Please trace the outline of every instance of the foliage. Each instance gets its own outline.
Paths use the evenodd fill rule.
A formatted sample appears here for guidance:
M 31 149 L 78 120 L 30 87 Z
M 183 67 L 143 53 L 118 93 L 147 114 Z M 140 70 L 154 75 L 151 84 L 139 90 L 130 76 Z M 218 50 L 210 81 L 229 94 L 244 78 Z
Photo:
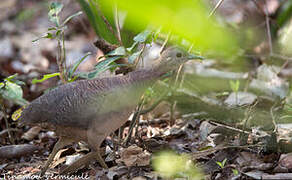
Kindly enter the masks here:
M 236 176 L 240 173 L 239 172 L 237 169 L 232 169 L 233 174 Z
M 33 40 L 33 42 L 37 41 L 43 38 L 52 39 L 56 39 L 58 43 L 58 48 L 57 61 L 61 72 L 57 73 L 48 74 L 44 75 L 42 79 L 38 80 L 39 79 L 33 79 L 32 83 L 34 84 L 37 83 L 42 82 L 50 78 L 58 76 L 62 79 L 67 82 L 71 82 L 77 79 L 79 75 L 74 76 L 74 74 L 78 67 L 86 58 L 90 53 L 85 54 L 80 60 L 75 63 L 71 69 L 67 72 L 66 68 L 67 67 L 63 68 L 64 61 L 66 61 L 66 52 L 64 38 L 64 31 L 66 28 L 66 24 L 73 18 L 77 16 L 83 14 L 80 11 L 68 17 L 61 23 L 60 24 L 60 19 L 59 14 L 62 10 L 64 6 L 60 3 L 58 2 L 54 2 L 50 4 L 49 9 L 48 16 L 49 20 L 55 24 L 55 26 L 53 27 L 48 28 L 48 32 L 45 35 Z
M 288 113 L 285 115 L 281 116 L 281 119 L 288 119 L 292 118 L 292 104 L 286 104 L 284 110 Z
M 68 76 L 68 81 L 71 82 L 75 81 L 80 75 L 81 74 L 78 74 L 74 76 L 74 74 L 76 71 L 78 67 L 86 58 L 87 57 L 92 54 L 89 52 L 83 56 L 79 61 L 75 62 L 75 63 L 72 67 L 68 72 L 67 78 Z
M 0 97 L 2 97 L 5 99 L 10 100 L 20 105 L 24 105 L 29 103 L 24 99 L 23 98 L 23 92 L 21 88 L 21 84 L 22 85 L 25 83 L 21 81 L 15 79 L 17 76 L 17 74 L 15 74 L 13 75 L 8 77 L 3 80 L 3 82 L 0 82 Z
M 111 64 L 115 61 L 121 58 L 123 56 L 117 55 L 116 56 L 110 57 L 107 58 L 99 63 L 95 66 L 95 70 L 91 72 L 88 73 L 87 78 L 90 79 L 96 78 L 100 73 L 105 71 L 110 68 L 116 66 L 113 64 Z
M 288 21 L 289 21 L 292 16 L 292 1 L 286 1 L 280 9 L 278 13 L 277 20 L 277 24 L 280 28 L 281 27 Z
M 77 1 L 80 5 L 86 14 L 97 36 L 101 37 L 110 43 L 115 44 L 117 43 L 117 39 L 115 38 L 114 34 L 111 33 L 107 27 L 106 23 L 104 21 L 101 16 L 101 12 L 102 13 L 97 7 L 97 1 L 93 0 L 87 0 L 89 1 L 83 0 L 77 0 Z M 113 20 L 112 16 L 108 16 L 109 22 L 113 22 Z
M 186 177 L 189 179 L 200 179 L 202 178 L 202 174 L 201 174 L 199 169 L 195 167 L 191 160 L 190 161 L 190 157 L 184 154 L 185 155 L 178 155 L 172 152 L 168 151 L 164 152 L 162 152 L 153 157 L 153 164 L 154 170 L 164 177 L 168 178 L 179 177 Z
M 162 27 L 162 31 L 165 33 L 170 32 L 177 36 L 179 41 L 182 38 L 193 44 L 195 48 L 203 51 L 208 50 L 220 52 L 233 53 L 237 48 L 236 40 L 228 30 L 211 18 L 208 18 L 208 12 L 202 1 L 184 0 L 186 1 L 164 0 L 160 1 L 150 0 L 142 0 L 138 1 L 130 0 L 125 1 L 103 0 L 99 0 L 100 6 L 104 7 L 108 15 L 112 13 L 113 6 L 117 6 L 120 10 L 126 12 L 130 25 L 129 27 L 134 31 L 148 25 L 157 28 Z
M 42 82 L 53 77 L 60 76 L 60 73 L 54 73 L 50 74 L 45 74 L 42 79 L 38 79 L 34 78 L 32 81 L 32 84 L 34 84 Z
M 232 80 L 228 83 L 230 83 L 230 86 L 233 92 L 237 93 L 239 90 L 240 85 L 240 81 L 239 80 L 233 81 Z
M 222 162 L 217 161 L 216 164 L 220 166 L 221 169 L 222 167 L 222 170 L 225 166 L 227 161 L 226 157 Z
M 136 51 L 136 47 L 140 44 L 142 44 L 151 43 L 153 38 L 149 38 L 153 35 L 152 31 L 146 30 L 145 30 L 133 38 L 134 43 L 128 49 L 123 46 L 118 47 L 101 58 L 105 58 L 105 59 L 101 61 L 96 65 L 94 70 L 88 73 L 85 73 L 80 76 L 87 79 L 91 79 L 95 78 L 101 73 L 105 71 L 110 69 L 113 70 L 118 67 L 123 66 L 133 65 L 137 59 L 142 55 L 143 50 L 140 50 Z M 115 61 L 122 58 L 127 58 L 129 64 L 116 64 Z

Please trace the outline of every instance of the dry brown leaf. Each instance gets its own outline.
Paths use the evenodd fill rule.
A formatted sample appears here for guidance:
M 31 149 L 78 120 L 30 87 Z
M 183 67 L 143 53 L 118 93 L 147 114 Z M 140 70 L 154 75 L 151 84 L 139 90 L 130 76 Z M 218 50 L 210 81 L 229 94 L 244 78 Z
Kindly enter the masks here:
M 130 167 L 133 166 L 146 166 L 150 164 L 150 154 L 144 151 L 143 150 L 143 149 L 135 145 L 133 145 L 125 149 L 123 149 L 120 155 L 121 155 L 121 157 L 120 161 L 124 162 L 126 166 Z

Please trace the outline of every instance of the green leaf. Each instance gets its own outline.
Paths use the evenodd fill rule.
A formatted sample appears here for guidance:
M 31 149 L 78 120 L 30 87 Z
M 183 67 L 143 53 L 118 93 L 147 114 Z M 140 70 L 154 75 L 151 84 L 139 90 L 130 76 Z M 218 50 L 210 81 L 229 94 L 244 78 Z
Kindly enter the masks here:
M 133 64 L 135 61 L 141 54 L 143 50 L 141 50 L 139 51 L 134 53 L 130 56 L 128 58 L 128 62 L 131 64 Z
M 22 98 L 23 94 L 23 92 L 20 86 L 12 82 L 8 81 L 6 81 L 5 84 L 4 89 L 3 86 L 0 90 L 0 94 L 1 94 L 3 98 L 13 101 L 18 104 L 20 105 L 24 105 L 28 103 L 25 99 Z
M 52 2 L 50 5 L 48 15 L 50 21 L 54 23 L 55 23 L 56 26 L 59 27 L 59 19 L 58 15 L 61 11 L 63 7 L 63 4 L 62 4 L 58 2 Z
M 227 160 L 226 158 L 225 158 L 222 163 L 223 167 L 225 167 Z
M 50 74 L 47 74 L 42 77 L 44 78 L 37 80 L 39 79 L 34 78 L 32 81 L 33 84 L 39 83 L 44 81 L 53 77 L 60 76 L 60 73 L 54 73 Z
M 48 31 L 53 31 L 54 29 L 54 31 L 58 29 L 54 27 L 50 27 L 49 29 L 48 27 Z
M 146 30 L 140 33 L 136 36 L 135 36 L 133 40 L 136 42 L 142 43 L 146 42 L 149 38 L 152 32 L 150 30 Z
M 91 79 L 96 78 L 100 73 L 105 71 L 109 69 L 110 68 L 111 68 L 110 64 L 119 59 L 123 57 L 121 56 L 113 56 L 115 57 L 110 57 L 104 60 L 97 64 L 95 68 L 97 70 L 91 71 L 93 72 L 88 73 L 88 77 L 86 78 Z
M 25 85 L 26 84 L 22 81 L 18 80 L 13 80 L 14 83 L 21 86 L 21 85 Z
M 119 47 L 112 51 L 105 55 L 108 56 L 125 56 L 126 54 L 126 52 L 125 47 L 121 46 L 122 47 Z
M 92 54 L 89 52 L 87 53 L 78 61 L 77 61 L 69 71 L 68 74 L 69 79 L 71 79 L 78 67 L 86 58 L 87 57 Z
M 292 1 L 286 1 L 280 8 L 279 13 L 278 11 L 277 21 L 277 25 L 280 27 L 282 27 L 285 23 L 291 19 L 292 15 Z
M 226 164 L 227 160 L 226 157 L 222 162 L 218 162 L 220 161 L 216 162 L 221 168 L 224 168 Z
M 234 174 L 236 177 L 239 173 L 237 169 L 232 169 L 233 174 Z
M 82 12 L 80 11 L 66 18 L 65 20 L 62 24 L 63 27 L 66 23 L 67 23 L 73 18 L 82 14 Z
M 63 6 L 64 5 L 59 2 L 52 2 L 50 5 L 49 10 L 51 11 L 48 11 L 52 14 L 58 15 L 61 11 L 63 7 Z
M 281 116 L 280 119 L 288 119 L 292 118 L 292 115 L 283 115 L 285 116 Z
M 53 39 L 56 37 L 52 35 L 54 34 L 50 33 L 47 33 L 46 35 L 39 37 L 36 39 L 31 41 L 34 42 L 35 42 L 41 39 L 45 38 L 49 39 Z
M 128 27 L 137 32 L 136 30 L 143 26 L 148 25 L 155 28 L 160 28 L 160 26 L 164 33 L 172 32 L 170 33 L 177 37 L 179 37 L 174 39 L 180 40 L 183 39 L 194 45 L 198 50 L 202 51 L 217 52 L 217 55 L 227 55 L 231 56 L 238 51 L 237 39 L 229 30 L 223 26 L 223 24 L 216 21 L 219 18 L 208 18 L 209 11 L 204 1 L 190 0 L 185 0 L 181 1 L 175 0 L 138 0 L 140 1 L 132 0 L 123 1 L 115 0 L 99 0 L 99 2 L 103 4 L 103 9 L 110 15 L 114 6 L 117 5 L 121 11 L 125 11 L 127 13 L 127 17 L 130 22 L 131 26 Z
M 5 85 L 5 83 L 1 82 L 0 85 L 0 89 L 4 87 Z
M 216 162 L 217 166 L 218 164 L 220 168 L 223 168 L 223 166 L 221 162 Z
M 14 77 L 15 79 L 18 74 L 17 73 L 15 74 L 10 76 L 4 79 L 4 80 L 9 81 L 13 81 Z
M 80 5 L 87 16 L 89 20 L 89 21 L 93 28 L 96 34 L 104 39 L 108 42 L 112 44 L 117 44 L 118 41 L 117 40 L 115 36 L 110 31 L 104 21 L 101 17 L 101 15 L 96 7 L 101 5 L 96 1 L 98 0 L 87 0 L 89 1 L 81 0 L 77 0 Z M 106 17 L 109 22 L 113 21 L 113 14 L 111 11 Z
M 60 33 L 61 35 L 62 30 L 60 29 L 59 29 L 55 32 L 55 36 L 58 37 L 59 37 Z
M 126 49 L 128 52 L 132 52 L 132 51 L 138 44 L 139 43 L 135 41 L 132 45 L 132 46 Z
M 238 92 L 240 85 L 240 81 L 238 80 L 234 81 L 230 81 L 230 86 L 233 92 Z

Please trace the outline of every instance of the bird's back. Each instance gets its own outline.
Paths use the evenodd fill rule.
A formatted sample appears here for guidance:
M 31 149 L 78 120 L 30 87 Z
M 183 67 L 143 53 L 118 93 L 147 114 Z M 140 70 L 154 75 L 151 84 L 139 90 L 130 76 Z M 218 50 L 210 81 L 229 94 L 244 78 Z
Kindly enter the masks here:
M 137 104 L 139 98 L 147 87 L 144 87 L 144 82 L 137 80 L 136 81 L 143 86 L 136 85 L 137 83 L 133 82 L 129 76 L 120 76 L 118 77 L 105 78 L 90 80 L 82 80 L 60 86 L 52 90 L 33 101 L 23 110 L 20 120 L 25 124 L 35 124 L 44 125 L 49 124 L 53 125 L 78 127 L 84 129 L 88 128 L 92 123 L 94 121 L 100 121 L 99 124 L 106 120 L 104 115 L 111 115 L 108 113 L 117 114 L 123 111 L 128 111 Z M 101 119 L 98 117 L 104 117 Z M 136 75 L 131 75 L 132 77 Z
M 103 123 L 106 124 L 107 118 L 105 117 L 111 117 L 110 120 L 112 123 L 119 124 L 123 121 L 120 117 L 128 115 L 138 102 L 145 89 L 167 72 L 178 67 L 177 65 L 183 63 L 186 59 L 181 53 L 180 51 L 170 50 L 161 57 L 164 57 L 160 64 L 153 68 L 140 70 L 132 72 L 125 76 L 121 76 L 89 80 L 82 80 L 62 85 L 31 102 L 23 111 L 19 120 L 25 124 L 38 124 L 42 126 L 50 125 L 54 127 L 58 126 L 75 127 L 86 129 L 93 124 L 98 124 L 102 127 Z

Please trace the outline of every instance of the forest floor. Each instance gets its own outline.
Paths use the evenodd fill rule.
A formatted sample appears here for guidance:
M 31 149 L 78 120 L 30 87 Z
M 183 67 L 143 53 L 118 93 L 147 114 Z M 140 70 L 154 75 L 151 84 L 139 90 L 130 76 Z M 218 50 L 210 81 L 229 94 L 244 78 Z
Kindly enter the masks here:
M 247 63 L 236 69 L 234 66 L 212 59 L 201 62 L 187 63 L 184 70 L 185 74 L 183 85 L 173 93 L 171 98 L 161 103 L 152 111 L 139 117 L 139 123 L 134 129 L 131 138 L 127 141 L 131 117 L 118 138 L 118 131 L 106 139 L 102 145 L 103 157 L 110 169 L 103 169 L 96 161 L 76 172 L 67 179 L 129 179 L 142 180 L 146 179 L 202 179 L 292 179 L 292 157 L 291 124 L 286 119 L 291 112 L 284 110 L 284 105 L 292 102 L 290 85 L 292 70 L 291 58 L 277 54 L 267 57 L 270 44 L 266 37 L 253 45 L 250 50 L 252 54 L 244 54 Z M 56 61 L 57 41 L 49 39 L 42 39 L 32 43 L 32 41 L 43 35 L 52 24 L 48 19 L 47 13 L 48 1 L 31 1 L 3 0 L 0 4 L 0 78 L 2 83 L 6 77 L 18 73 L 17 79 L 24 82 L 22 86 L 24 99 L 29 102 L 43 94 L 47 89 L 55 87 L 60 84 L 57 77 L 35 84 L 31 83 L 34 78 L 40 79 L 42 75 L 57 72 L 58 68 Z M 1 102 L 4 106 L 0 112 L 0 178 L 9 179 L 18 179 L 31 178 L 38 173 L 44 164 L 58 139 L 53 132 L 44 130 L 38 127 L 18 127 L 16 122 L 11 119 L 12 114 L 21 107 L 22 103 L 5 100 Z M 94 46 L 96 36 L 84 14 L 71 20 L 68 24 L 65 33 L 67 65 L 72 65 L 89 51 L 91 55 L 79 66 L 78 71 L 85 72 L 92 70 L 102 52 Z M 76 159 L 80 158 L 90 151 L 86 144 L 80 142 L 60 150 L 46 174 L 49 179 L 60 179 L 58 172 Z M 222 6 L 222 11 L 226 19 L 235 23 L 244 24 L 246 12 L 251 17 L 258 17 L 258 24 L 266 22 L 265 17 L 275 18 L 277 10 L 281 7 L 280 1 L 272 0 L 267 3 L 269 14 L 264 15 L 258 12 L 254 4 L 246 3 L 245 9 L 238 5 L 233 12 L 227 13 L 226 7 Z M 64 7 L 61 16 L 66 17 L 81 10 L 79 6 L 75 1 L 63 0 Z M 266 34 L 266 25 L 257 27 L 262 34 Z M 164 174 L 154 171 L 155 167 L 161 170 Z M 235 6 L 236 4 L 226 1 L 230 5 Z M 276 36 L 273 41 L 278 41 Z M 166 162 L 162 157 L 166 157 Z

